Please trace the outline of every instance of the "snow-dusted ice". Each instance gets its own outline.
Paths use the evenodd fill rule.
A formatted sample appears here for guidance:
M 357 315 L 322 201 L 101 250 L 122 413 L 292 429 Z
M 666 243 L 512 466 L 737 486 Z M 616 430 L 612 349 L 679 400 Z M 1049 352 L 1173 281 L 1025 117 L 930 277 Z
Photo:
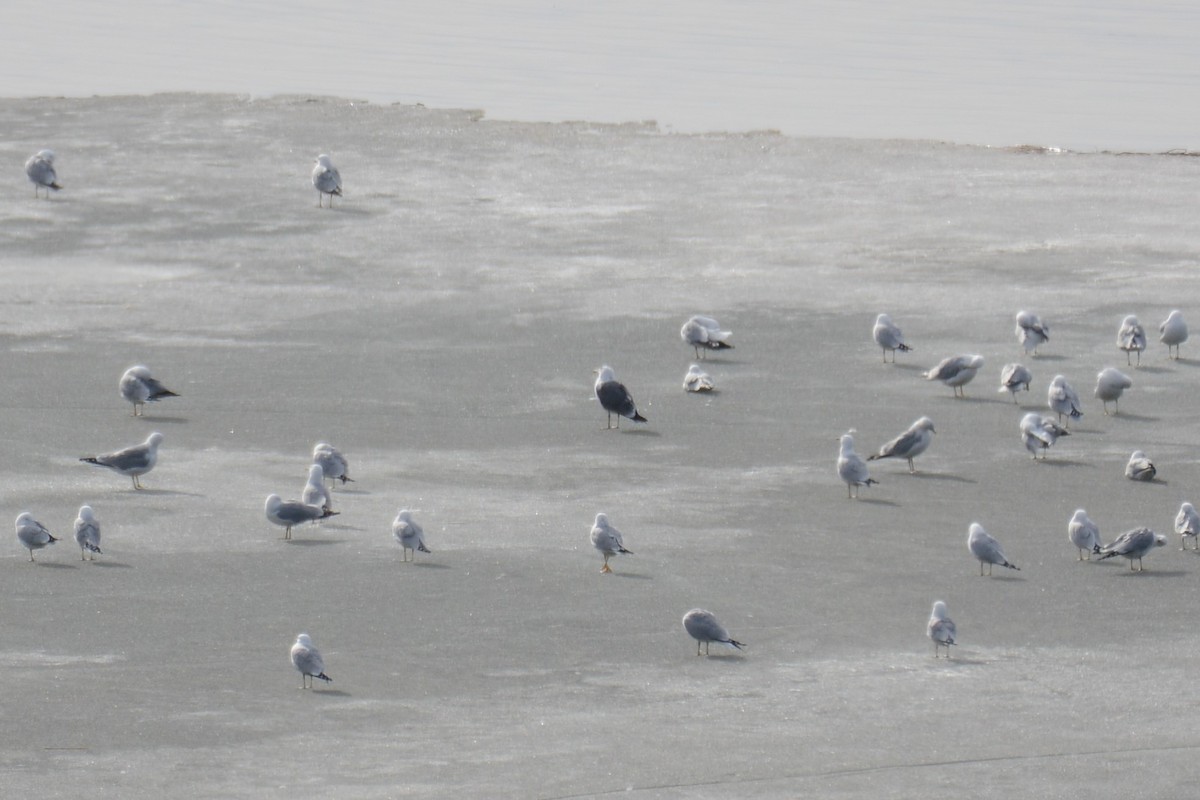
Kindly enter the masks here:
M 1033 378 L 1032 374 L 1024 365 L 1014 362 L 1005 365 L 1001 371 L 1001 384 L 998 391 L 1002 393 L 1007 391 L 1011 393 L 1014 404 L 1017 404 L 1016 393 L 1020 390 L 1029 391 L 1029 385 Z
M 868 460 L 874 460 L 892 457 L 906 459 L 910 473 L 916 473 L 914 459 L 928 448 L 936 431 L 932 420 L 927 416 L 922 416 L 911 425 L 904 433 L 881 446 L 878 452 L 869 456 Z
M 1078 394 L 1063 375 L 1059 374 L 1054 377 L 1048 388 L 1047 397 L 1047 406 L 1058 415 L 1059 423 L 1065 421 L 1064 427 L 1069 428 L 1070 419 L 1079 419 L 1083 414 Z
M 325 484 L 323 467 L 315 463 L 310 466 L 309 474 L 301 493 L 301 501 L 306 504 L 328 510 L 332 509 L 331 496 Z
M 1156 467 L 1143 451 L 1137 450 L 1132 453 L 1128 462 L 1125 468 L 1125 476 L 1131 480 L 1144 482 L 1153 481 L 1157 473 Z
M 900 328 L 895 325 L 888 314 L 878 314 L 873 329 L 873 339 L 882 349 L 884 363 L 888 363 L 887 355 L 891 351 L 893 364 L 895 361 L 895 354 L 897 350 L 904 352 L 913 350 L 905 341 Z
M 82 505 L 79 510 L 74 525 L 74 538 L 81 551 L 81 560 L 94 560 L 94 554 L 103 554 L 100 548 L 101 530 L 100 525 L 94 514 L 93 509 L 87 505 Z
M 50 197 L 50 190 L 59 190 L 63 188 L 57 181 L 57 175 L 54 167 L 55 153 L 48 149 L 42 149 L 32 156 L 25 162 L 25 171 L 28 179 L 35 186 L 35 198 L 39 197 L 39 191 L 42 187 L 46 188 L 46 197 Z
M 1182 502 L 1174 522 L 1174 529 L 1181 539 L 1181 550 L 1186 549 L 1186 539 L 1190 536 L 1194 544 L 1194 549 L 1200 549 L 1200 516 L 1191 502 Z
M 79 461 L 107 468 L 122 475 L 131 477 L 134 489 L 142 489 L 139 478 L 153 469 L 157 463 L 158 449 L 164 438 L 160 432 L 152 432 L 143 443 L 114 452 L 96 456 L 82 457 Z
M 1084 509 L 1077 509 L 1068 523 L 1068 539 L 1078 550 L 1078 560 L 1090 560 L 1091 554 L 1100 552 L 1101 544 L 1099 528 L 1090 518 Z
M 133 405 L 133 416 L 138 416 L 144 414 L 144 407 L 147 402 L 156 402 L 167 397 L 178 397 L 177 393 L 168 389 L 151 376 L 150 370 L 145 365 L 136 365 L 126 370 L 119 382 L 119 392 L 121 397 Z
M 647 422 L 646 418 L 639 413 L 632 396 L 625 386 L 616 380 L 614 372 L 610 366 L 603 365 L 596 371 L 597 378 L 594 385 L 594 392 L 597 399 L 608 415 L 607 429 L 613 429 L 612 419 L 613 414 L 617 414 L 617 424 L 614 428 L 619 429 L 619 419 L 623 416 L 637 422 Z
M 345 456 L 335 447 L 325 442 L 319 442 L 314 447 L 312 455 L 312 462 L 322 467 L 323 477 L 332 481 L 340 480 L 343 484 L 354 481 L 348 474 L 348 462 Z
M 1016 322 L 1015 333 L 1026 354 L 1032 354 L 1036 356 L 1038 347 L 1049 340 L 1049 329 L 1036 314 L 1022 310 L 1017 313 L 1015 318 Z
M 710 317 L 694 315 L 681 326 L 680 335 L 685 344 L 693 347 L 696 358 L 701 359 L 706 358 L 706 351 L 711 350 L 732 349 L 733 345 L 729 341 L 732 335 L 731 331 L 723 331 L 718 321 Z
M 696 393 L 704 393 L 713 391 L 715 387 L 711 377 L 708 373 L 704 372 L 698 364 L 692 364 L 684 378 L 682 384 L 683 389 L 687 392 Z
M 927 371 L 922 375 L 928 380 L 938 380 L 953 388 L 956 397 L 965 397 L 965 391 L 963 387 L 974 378 L 977 372 L 983 366 L 984 358 L 980 355 L 963 355 L 945 358 L 934 368 Z
M 848 498 L 857 498 L 861 486 L 868 486 L 879 482 L 869 477 L 869 472 L 866 464 L 854 450 L 852 431 L 842 435 L 839 440 L 840 446 L 836 467 L 838 476 L 848 485 Z
M 1117 334 L 1117 348 L 1127 353 L 1127 365 L 1132 365 L 1131 354 L 1137 352 L 1137 364 L 1140 365 L 1140 354 L 1147 348 L 1147 339 L 1143 328 L 1135 315 L 1128 315 L 1123 320 Z
M 333 197 L 342 195 L 342 183 L 339 171 L 333 165 L 328 154 L 320 154 L 316 159 L 311 175 L 312 183 L 318 193 L 319 207 L 323 206 L 323 198 L 328 194 L 330 202 L 330 209 L 333 205 Z
M 682 620 L 683 627 L 690 636 L 697 641 L 697 656 L 701 655 L 700 648 L 702 643 L 704 647 L 704 654 L 708 656 L 710 643 L 722 643 L 739 650 L 744 648 L 745 644 L 733 639 L 712 613 L 706 610 L 697 608 L 689 611 L 685 614 Z
M 610 558 L 619 554 L 634 554 L 624 547 L 622 533 L 611 525 L 605 513 L 597 513 L 590 534 L 590 540 L 593 547 L 603 555 L 604 563 L 601 569 L 601 573 L 611 573 L 612 570 L 608 563 Z
M 320 653 L 313 644 L 310 636 L 306 633 L 300 633 L 290 650 L 290 658 L 294 667 L 302 676 L 302 689 L 312 688 L 314 679 L 319 679 L 328 683 L 333 680 L 325 674 L 323 659 Z
M 1036 461 L 1040 452 L 1044 460 L 1049 448 L 1054 445 L 1058 438 L 1069 435 L 1069 431 L 1055 422 L 1052 418 L 1043 416 L 1033 412 L 1025 414 L 1018 425 L 1023 444 Z
M 1165 546 L 1166 542 L 1166 537 L 1145 527 L 1140 527 L 1124 533 L 1112 543 L 1101 548 L 1100 560 L 1118 556 L 1122 556 L 1130 560 L 1130 571 L 1134 570 L 1134 562 L 1137 562 L 1137 571 L 1143 571 L 1142 558 L 1154 548 Z
M 415 552 L 431 553 L 424 540 L 423 528 L 413 519 L 411 510 L 406 509 L 400 509 L 393 521 L 392 526 L 393 537 L 402 548 L 403 561 L 415 560 Z M 412 553 L 411 560 L 408 554 Z
M 980 563 L 980 575 L 984 576 L 984 565 L 988 566 L 986 575 L 991 576 L 993 564 L 1016 570 L 1020 568 L 1008 561 L 998 541 L 993 537 L 978 523 L 970 523 L 968 535 L 968 547 L 970 552 Z
M 1187 341 L 1189 334 L 1187 325 L 1180 310 L 1172 310 L 1164 321 L 1159 325 L 1160 341 L 1168 346 L 1168 354 L 1169 358 L 1179 359 L 1179 345 Z
M 30 551 L 29 561 L 34 561 L 34 551 L 48 546 L 58 541 L 40 522 L 36 521 L 29 512 L 21 512 L 15 520 L 15 528 L 17 537 L 21 544 Z
M 931 614 L 927 624 L 927 635 L 933 642 L 935 646 L 935 658 L 939 657 L 941 647 L 946 647 L 946 655 L 949 659 L 950 647 L 956 644 L 956 624 L 949 618 L 946 604 L 940 600 L 934 602 Z
M 271 494 L 266 499 L 264 506 L 265 516 L 272 523 L 285 528 L 284 539 L 288 540 L 292 539 L 292 528 L 305 523 L 317 521 L 340 513 L 301 502 L 293 501 L 283 501 L 278 494 Z
M 1115 368 L 1106 367 L 1097 374 L 1097 381 L 1095 389 L 1095 396 L 1103 402 L 1105 415 L 1109 414 L 1107 407 L 1108 402 L 1114 402 L 1114 414 L 1119 412 L 1119 399 L 1125 390 L 1132 387 L 1133 383 L 1130 377 Z

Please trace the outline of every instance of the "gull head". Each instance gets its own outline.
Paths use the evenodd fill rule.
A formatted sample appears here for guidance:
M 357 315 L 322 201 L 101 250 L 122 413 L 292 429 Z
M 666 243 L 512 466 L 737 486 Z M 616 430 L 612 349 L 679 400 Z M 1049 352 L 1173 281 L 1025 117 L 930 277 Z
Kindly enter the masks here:
M 306 648 L 312 648 L 312 641 L 310 637 L 307 633 L 300 633 L 296 639 L 296 644 L 300 645 Z
M 945 602 L 939 600 L 934 602 L 932 609 L 932 617 L 941 620 L 946 618 L 947 614 L 947 607 Z
M 308 480 L 308 483 L 312 485 L 318 485 L 324 480 L 324 469 L 318 464 L 313 464 L 310 468 Z
M 145 443 L 149 448 L 156 448 L 160 445 L 164 438 L 163 434 L 159 432 L 153 432 L 148 437 Z
M 80 507 L 78 514 L 79 518 L 86 522 L 90 522 L 94 521 L 94 513 L 92 508 L 86 504 Z
M 606 513 L 598 513 L 595 518 L 594 527 L 609 527 L 609 522 Z
M 278 494 L 271 494 L 266 498 L 265 505 L 265 509 L 267 513 L 271 513 L 273 511 L 278 509 L 282 505 L 282 500 Z
M 598 376 L 598 382 L 601 383 L 609 382 L 615 380 L 615 374 L 611 367 L 607 365 L 603 365 L 595 371 Z
M 42 149 L 37 152 L 36 157 L 41 160 L 45 161 L 52 164 L 56 157 L 55 153 L 51 150 L 47 149 Z

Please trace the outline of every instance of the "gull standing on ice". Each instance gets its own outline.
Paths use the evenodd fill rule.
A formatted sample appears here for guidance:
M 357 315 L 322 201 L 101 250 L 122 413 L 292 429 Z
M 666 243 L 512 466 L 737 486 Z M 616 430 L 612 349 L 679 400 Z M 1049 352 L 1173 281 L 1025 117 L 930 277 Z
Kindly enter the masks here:
M 1070 419 L 1078 419 L 1083 415 L 1078 395 L 1062 374 L 1055 376 L 1048 388 L 1047 401 L 1048 407 L 1058 415 L 1059 422 L 1063 421 L 1064 415 L 1068 418 L 1064 426 L 1068 428 Z
M 1125 390 L 1132 387 L 1132 380 L 1126 375 L 1115 368 L 1109 367 L 1100 371 L 1097 375 L 1097 382 L 1094 395 L 1104 403 L 1104 414 L 1108 416 L 1107 403 L 1110 401 L 1114 402 L 1114 414 L 1119 413 L 1119 399 Z
M 415 560 L 415 555 L 417 551 L 428 553 L 432 552 L 426 546 L 423 536 L 423 528 L 413 520 L 411 512 L 406 509 L 400 509 L 393 522 L 392 529 L 394 539 L 402 546 L 403 561 L 409 561 L 408 552 L 412 551 L 413 555 L 411 560 Z
M 267 497 L 265 504 L 265 514 L 267 519 L 274 524 L 285 527 L 285 534 L 282 538 L 286 540 L 292 540 L 292 528 L 307 522 L 314 522 L 340 513 L 295 501 L 284 501 L 276 494 L 272 494 Z
M 876 454 L 869 456 L 867 460 L 876 460 L 890 457 L 903 458 L 907 460 L 910 474 L 915 474 L 914 458 L 924 452 L 930 444 L 935 431 L 933 421 L 926 415 L 917 420 L 901 435 L 883 445 Z
M 689 611 L 684 615 L 682 622 L 687 633 L 697 641 L 697 656 L 700 656 L 700 645 L 704 644 L 704 654 L 709 655 L 709 644 L 714 642 L 728 645 L 740 650 L 746 647 L 744 643 L 732 639 L 726 630 L 718 621 L 712 613 L 702 609 L 697 608 Z
M 696 359 L 706 358 L 701 349 L 709 350 L 732 349 L 733 345 L 728 341 L 732 334 L 728 331 L 722 331 L 718 322 L 713 318 L 697 315 L 692 317 L 681 327 L 680 334 L 682 341 L 694 348 Z
M 632 396 L 623 384 L 617 381 L 611 367 L 603 364 L 596 372 L 598 376 L 594 386 L 594 392 L 602 407 L 608 413 L 608 420 L 607 429 L 613 429 L 612 418 L 613 413 L 618 414 L 616 429 L 619 429 L 619 419 L 622 415 L 636 422 L 647 422 L 646 418 L 639 414 Z
M 74 523 L 74 537 L 81 550 L 81 560 L 94 560 L 94 554 L 103 554 L 99 547 L 101 535 L 100 525 L 94 514 L 93 510 L 89 505 L 84 505 L 79 508 L 78 516 Z M 92 555 L 88 554 L 89 550 Z
M 348 475 L 348 463 L 344 455 L 331 445 L 323 441 L 314 446 L 313 455 L 313 463 L 322 467 L 324 477 L 332 481 L 341 480 L 343 485 L 347 482 L 354 482 Z
M 618 554 L 635 554 L 631 551 L 626 549 L 623 544 L 623 536 L 620 531 L 611 526 L 605 513 L 597 513 L 590 534 L 592 546 L 604 555 L 604 564 L 601 569 L 601 573 L 611 573 L 613 569 L 608 565 L 609 558 Z
M 837 473 L 842 480 L 846 482 L 848 489 L 848 498 L 857 498 L 860 486 L 869 486 L 879 482 L 869 477 L 867 465 L 854 450 L 852 431 L 841 436 L 839 440 L 840 444 L 839 456 L 837 460 Z
M 1019 311 L 1016 315 L 1016 324 L 1015 333 L 1026 354 L 1037 355 L 1037 348 L 1049 339 L 1049 329 L 1040 319 L 1037 315 L 1026 311 Z
M 980 563 L 980 575 L 984 577 L 983 567 L 987 565 L 987 576 L 992 575 L 992 565 L 1000 565 L 1004 567 L 1019 571 L 1019 568 L 1007 560 L 997 540 L 986 532 L 984 528 L 978 523 L 972 523 L 969 528 L 968 541 L 968 547 L 971 553 Z
M 46 187 L 48 199 L 51 189 L 58 190 L 63 188 L 57 181 L 57 176 L 53 164 L 56 155 L 50 150 L 44 149 L 39 151 L 25 162 L 25 171 L 28 178 L 35 187 L 35 198 L 40 196 L 39 191 L 41 187 Z
M 177 393 L 166 388 L 158 381 L 152 377 L 148 368 L 143 365 L 136 365 L 126 370 L 119 382 L 119 392 L 122 397 L 133 405 L 133 415 L 138 416 L 144 414 L 144 407 L 146 402 L 155 402 L 166 397 L 178 397 Z
M 1137 352 L 1137 364 L 1140 365 L 1140 353 L 1147 347 L 1147 339 L 1143 328 L 1134 315 L 1128 315 L 1123 320 L 1117 335 L 1117 345 L 1119 349 L 1125 351 L 1127 355 L 1127 365 L 1132 364 L 1130 353 Z
M 927 634 L 935 646 L 935 658 L 939 658 L 939 651 L 943 645 L 946 649 L 948 659 L 951 646 L 956 645 L 956 624 L 947 616 L 947 605 L 940 600 L 933 603 L 932 612 L 927 625 Z
M 1179 356 L 1179 345 L 1187 341 L 1189 335 L 1187 325 L 1180 310 L 1172 310 L 1168 316 L 1159 326 L 1160 336 L 1160 341 L 1168 346 L 1168 354 L 1171 359 L 1172 348 L 1174 352 L 1173 358 L 1177 360 Z
M 1059 437 L 1070 435 L 1069 431 L 1056 423 L 1053 419 L 1031 412 L 1023 417 L 1019 425 L 1020 432 L 1023 443 L 1034 459 L 1038 459 L 1038 453 L 1042 452 L 1042 459 L 1046 458 L 1048 448 L 1055 444 Z
M 319 207 L 323 207 L 323 196 L 327 194 L 330 198 L 330 208 L 333 208 L 333 196 L 342 196 L 341 188 L 342 184 L 339 171 L 332 165 L 329 154 L 322 154 L 317 157 L 311 176 L 313 186 L 318 191 Z
M 1033 377 L 1030 371 L 1023 365 L 1019 363 L 1011 363 L 1004 366 L 1001 373 L 1001 385 L 999 389 L 1000 394 L 1006 391 L 1011 392 L 1014 404 L 1018 402 L 1016 398 L 1017 391 L 1023 388 L 1025 391 L 1029 391 L 1029 386 Z
M 963 355 L 945 358 L 935 367 L 922 374 L 928 380 L 938 380 L 953 388 L 956 397 L 965 397 L 965 391 L 962 387 L 974 378 L 978 370 L 984 364 L 984 358 L 979 355 Z
M 156 464 L 159 447 L 164 437 L 160 432 L 152 432 L 142 444 L 132 446 L 119 451 L 92 457 L 82 457 L 81 461 L 110 469 L 122 475 L 131 477 L 134 489 L 139 490 L 143 488 L 138 478 L 153 469 Z
M 714 390 L 714 384 L 710 376 L 700 368 L 699 364 L 691 364 L 689 370 L 683 380 L 683 389 L 687 392 L 697 393 L 710 392 Z
M 1132 453 L 1125 469 L 1125 476 L 1131 480 L 1147 482 L 1154 480 L 1157 472 L 1156 468 L 1143 451 L 1137 450 Z
M 1194 543 L 1194 549 L 1200 549 L 1200 541 L 1197 537 L 1200 532 L 1200 516 L 1191 502 L 1183 502 L 1174 521 L 1175 532 L 1181 536 L 1181 550 L 1187 549 L 1185 545 L 1187 537 L 1191 536 Z
M 30 561 L 34 562 L 33 550 L 41 549 L 58 541 L 41 523 L 36 521 L 29 512 L 23 512 L 15 519 L 15 528 L 17 537 L 22 545 L 30 551 Z
M 1088 561 L 1092 553 L 1099 553 L 1101 548 L 1100 532 L 1097 525 L 1089 518 L 1084 509 L 1077 509 L 1068 524 L 1068 536 L 1070 541 L 1079 551 L 1078 560 L 1082 561 L 1086 552 Z
M 330 511 L 332 507 L 330 494 L 324 483 L 324 470 L 319 464 L 311 464 L 307 481 L 301 493 L 301 501 L 306 504 L 321 508 Z
M 1165 546 L 1167 538 L 1163 535 L 1157 534 L 1147 527 L 1143 527 L 1127 531 L 1111 544 L 1101 548 L 1101 560 L 1120 555 L 1130 560 L 1130 571 L 1134 570 L 1134 560 L 1138 562 L 1137 571 L 1143 571 L 1142 558 L 1154 548 Z
M 300 633 L 290 651 L 291 664 L 302 674 L 302 689 L 313 688 L 313 679 L 319 679 L 328 683 L 333 680 L 325 674 L 322 656 L 312 643 L 310 636 L 306 633 Z
M 909 352 L 913 349 L 905 343 L 902 332 L 892 321 L 888 314 L 878 314 L 873 329 L 873 339 L 881 348 L 883 352 L 883 362 L 888 363 L 887 355 L 890 351 L 892 355 L 892 363 L 895 363 L 895 351 Z

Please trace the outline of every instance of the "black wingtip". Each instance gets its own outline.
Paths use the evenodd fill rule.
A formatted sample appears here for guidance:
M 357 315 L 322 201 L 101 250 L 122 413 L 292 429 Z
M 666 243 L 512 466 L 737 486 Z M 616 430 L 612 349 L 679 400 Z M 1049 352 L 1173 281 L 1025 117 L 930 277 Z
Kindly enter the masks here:
M 903 352 L 909 352 L 913 350 L 913 348 L 905 344 L 900 344 L 895 348 Z
M 1005 562 L 1003 565 L 1004 567 L 1012 569 L 1020 572 L 1020 568 L 1015 565 L 1008 562 Z
M 340 512 L 327 508 L 322 509 L 323 512 L 322 519 L 341 514 Z
M 866 460 L 876 460 L 881 458 L 883 457 L 879 454 L 873 454 L 867 457 L 869 458 Z
M 332 679 L 323 672 L 321 674 L 313 676 L 314 678 L 319 679 L 327 683 L 331 683 Z
M 639 413 L 635 412 L 633 417 L 630 418 L 635 422 L 640 422 L 644 423 L 648 420 Z
M 744 650 L 746 646 L 745 644 L 735 640 L 730 639 L 726 642 L 739 650 Z
M 155 401 L 167 397 L 178 397 L 180 395 L 170 390 L 163 389 L 154 393 L 154 394 L 146 398 L 151 401 Z
M 348 482 L 356 482 L 352 479 L 345 475 L 341 475 L 343 476 L 339 476 L 340 480 L 342 481 L 343 485 Z
M 1093 548 L 1092 552 L 1095 554 L 1099 554 L 1101 552 L 1101 548 L 1098 544 L 1093 546 Z
M 96 457 L 81 457 L 79 460 L 82 462 L 93 464 L 98 464 L 99 463 Z

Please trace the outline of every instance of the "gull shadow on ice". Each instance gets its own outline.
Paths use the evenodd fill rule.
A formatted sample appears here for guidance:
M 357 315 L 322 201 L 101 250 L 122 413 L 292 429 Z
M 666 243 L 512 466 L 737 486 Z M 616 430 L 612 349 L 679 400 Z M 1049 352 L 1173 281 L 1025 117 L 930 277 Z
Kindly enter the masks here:
M 901 363 L 894 364 L 894 369 L 925 372 L 927 368 L 917 364 Z M 888 366 L 893 366 L 889 361 Z
M 368 495 L 372 494 L 369 490 L 353 488 L 342 488 L 340 487 L 335 490 L 331 490 L 331 494 L 335 494 L 342 495 L 340 494 L 353 495 Z
M 336 689 L 323 689 L 315 687 L 309 691 L 312 696 L 317 696 L 339 698 L 351 697 L 354 696 L 344 690 Z
M 100 561 L 92 561 L 88 562 L 90 566 L 94 566 L 98 568 L 133 568 L 131 564 L 108 560 L 102 560 Z
M 1182 357 L 1174 359 L 1174 363 L 1182 365 L 1193 366 L 1200 366 L 1200 360 L 1195 359 L 1183 358 Z
M 1130 577 L 1154 577 L 1171 578 L 1184 576 L 1191 573 L 1181 570 L 1158 570 L 1151 568 L 1146 568 L 1141 571 L 1126 569 L 1117 574 Z
M 1162 418 L 1128 413 L 1127 411 L 1108 415 L 1110 419 L 1118 420 L 1127 420 L 1135 422 L 1159 422 Z
M 639 573 L 620 571 L 622 572 L 615 571 L 610 574 L 614 577 L 626 579 L 645 580 L 654 580 L 653 576 Z
M 621 433 L 629 435 L 647 437 L 661 437 L 661 432 L 647 428 L 624 428 L 620 429 Z
M 294 538 L 287 540 L 281 540 L 286 543 L 301 546 L 321 546 L 341 544 L 343 540 L 329 539 L 307 539 L 309 538 L 299 539 Z
M 58 569 L 75 569 L 79 566 L 72 563 L 68 563 L 49 561 L 36 561 L 35 564 L 39 567 Z
M 855 499 L 859 502 L 867 504 L 888 506 L 893 507 L 900 507 L 899 503 L 894 501 L 881 498 L 860 497 Z
M 952 474 L 927 472 L 919 471 L 909 475 L 913 478 L 935 480 L 949 481 L 972 484 L 978 483 L 975 480 Z
M 943 399 L 963 403 L 963 402 L 977 404 L 1000 404 L 1010 406 L 1014 405 L 1011 402 L 995 398 L 977 395 L 956 396 L 952 395 L 940 395 Z
M 1040 354 L 1034 355 L 1030 354 L 1029 356 L 1031 363 L 1035 363 L 1055 361 L 1064 361 L 1069 360 L 1068 357 L 1060 354 Z
M 427 569 L 446 570 L 453 569 L 452 565 L 431 561 L 422 561 L 420 562 L 411 562 L 415 568 L 422 569 Z
M 1039 459 L 1035 462 L 1040 465 L 1059 467 L 1093 467 L 1090 463 L 1075 460 L 1059 458 L 1051 458 Z
M 1004 582 L 1026 582 L 1026 578 L 1020 574 L 994 573 L 991 575 L 985 575 L 981 577 Z
M 139 496 L 144 495 L 171 496 L 182 496 L 203 498 L 208 496 L 200 493 L 188 492 L 175 490 L 155 488 L 144 488 L 140 489 L 127 490 L 124 494 L 131 492 Z
M 1136 365 L 1131 368 L 1134 370 L 1134 374 L 1141 373 L 1145 373 L 1158 374 L 1173 371 L 1168 367 L 1143 365 L 1139 366 Z
M 149 416 L 143 415 L 138 418 L 150 423 L 183 424 L 190 422 L 188 418 L 172 416 Z

